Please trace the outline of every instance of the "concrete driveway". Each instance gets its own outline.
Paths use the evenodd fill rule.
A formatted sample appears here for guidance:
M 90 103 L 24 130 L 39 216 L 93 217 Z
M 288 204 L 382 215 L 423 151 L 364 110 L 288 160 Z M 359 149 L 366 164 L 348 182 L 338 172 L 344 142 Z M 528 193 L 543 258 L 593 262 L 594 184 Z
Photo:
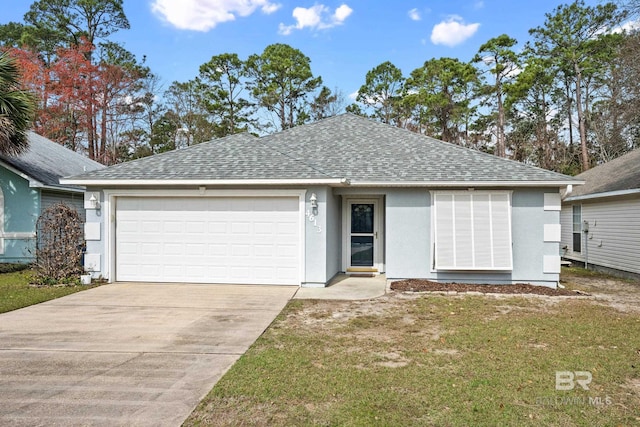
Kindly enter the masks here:
M 275 286 L 117 283 L 103 286 L 44 303 L 0 315 L 0 425 L 126 425 L 179 426 L 217 381 L 260 335 L 268 326 L 299 288 L 290 286 Z

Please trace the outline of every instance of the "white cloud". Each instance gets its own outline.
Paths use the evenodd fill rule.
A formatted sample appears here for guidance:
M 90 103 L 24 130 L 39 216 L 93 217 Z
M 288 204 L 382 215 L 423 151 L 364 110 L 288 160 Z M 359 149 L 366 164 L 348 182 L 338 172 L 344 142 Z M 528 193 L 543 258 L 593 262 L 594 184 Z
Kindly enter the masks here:
M 437 24 L 434 27 L 431 34 L 431 43 L 438 45 L 443 45 L 451 47 L 455 46 L 463 42 L 475 34 L 480 25 L 479 23 L 465 24 L 462 18 L 454 15 L 449 17 L 448 19 Z
M 259 8 L 264 14 L 270 14 L 278 10 L 282 6 L 277 3 L 273 3 L 267 0 L 153 0 L 151 8 L 154 13 L 178 29 L 201 31 L 205 32 L 212 29 L 217 25 L 221 23 L 235 20 L 237 16 L 242 17 L 249 16 Z
M 412 21 L 420 21 L 421 19 L 421 15 L 418 9 L 416 8 L 414 8 L 408 11 L 408 15 Z
M 610 33 L 615 33 L 632 32 L 637 30 L 640 29 L 640 20 L 630 20 L 625 22 L 619 26 L 610 31 L 612 32 Z M 602 31 L 603 34 L 606 31 Z
M 339 24 L 343 23 L 351 14 L 354 10 L 347 5 L 343 4 L 337 8 L 335 12 L 333 17 L 333 21 Z
M 352 14 L 353 10 L 348 5 L 344 4 L 335 9 L 333 14 L 330 13 L 330 9 L 326 6 L 321 4 L 317 4 L 309 8 L 298 7 L 294 8 L 292 15 L 296 19 L 296 24 L 290 25 L 286 25 L 280 22 L 279 29 L 279 33 L 283 35 L 287 35 L 291 34 L 293 30 L 300 30 L 307 28 L 319 30 L 331 28 L 343 24 L 346 19 Z

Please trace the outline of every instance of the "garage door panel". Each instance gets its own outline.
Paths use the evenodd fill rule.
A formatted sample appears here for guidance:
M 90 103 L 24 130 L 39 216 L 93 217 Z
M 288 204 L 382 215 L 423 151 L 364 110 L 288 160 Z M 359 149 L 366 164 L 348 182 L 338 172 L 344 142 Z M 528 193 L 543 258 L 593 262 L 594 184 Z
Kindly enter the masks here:
M 298 247 L 294 245 L 280 244 L 276 246 L 276 256 L 279 258 L 293 259 L 297 259 L 298 253 Z
M 254 247 L 254 255 L 257 257 L 262 257 L 271 258 L 272 254 L 273 254 L 275 249 L 275 245 L 269 244 L 255 244 Z
M 117 203 L 116 226 L 116 279 L 123 281 L 140 281 L 218 283 L 299 284 L 300 256 L 300 228 L 299 199 L 295 197 L 254 197 L 245 198 L 118 198 Z
M 203 243 L 191 243 L 186 245 L 186 253 L 188 256 L 192 256 L 196 257 L 201 255 L 206 254 L 206 245 Z
M 164 221 L 163 224 L 163 231 L 166 235 L 168 233 L 171 234 L 180 234 L 184 233 L 184 223 L 180 221 L 171 220 L 169 221 Z
M 226 234 L 227 232 L 227 223 L 225 222 L 220 222 L 217 221 L 213 222 L 209 222 L 208 225 L 208 229 L 210 234 Z
M 258 236 L 265 236 L 270 237 L 274 235 L 275 233 L 275 228 L 273 223 L 271 222 L 254 222 L 254 234 Z
M 290 268 L 281 267 L 277 268 L 277 274 L 279 277 L 288 278 L 292 280 L 293 280 L 293 278 L 297 277 L 297 270 L 294 268 Z
M 118 227 L 119 225 L 119 231 L 124 232 L 122 233 L 131 232 L 135 233 L 138 231 L 139 223 L 136 221 L 128 220 L 124 219 L 119 222 Z

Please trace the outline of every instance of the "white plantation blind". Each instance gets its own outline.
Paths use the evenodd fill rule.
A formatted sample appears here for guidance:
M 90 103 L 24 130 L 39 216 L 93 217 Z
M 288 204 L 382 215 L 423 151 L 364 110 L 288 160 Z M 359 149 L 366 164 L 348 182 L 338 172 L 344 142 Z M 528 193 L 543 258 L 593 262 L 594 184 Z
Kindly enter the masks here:
M 434 254 L 435 268 L 445 270 L 512 270 L 511 219 L 511 192 L 460 191 L 458 192 L 434 192 L 434 231 L 435 249 Z

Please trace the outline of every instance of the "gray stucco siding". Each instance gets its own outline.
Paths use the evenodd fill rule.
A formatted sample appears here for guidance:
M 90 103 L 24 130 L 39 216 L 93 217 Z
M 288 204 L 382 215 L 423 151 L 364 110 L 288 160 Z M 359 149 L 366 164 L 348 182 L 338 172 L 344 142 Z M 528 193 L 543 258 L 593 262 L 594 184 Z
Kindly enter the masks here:
M 301 286 L 324 286 L 342 269 L 343 225 L 343 201 L 344 197 L 379 196 L 383 200 L 384 216 L 384 259 L 385 271 L 388 279 L 419 278 L 442 281 L 452 281 L 474 283 L 503 283 L 524 282 L 556 286 L 559 274 L 543 272 L 543 256 L 559 256 L 559 242 L 544 242 L 544 224 L 559 224 L 560 211 L 544 211 L 544 194 L 558 191 L 554 188 L 516 189 L 512 191 L 512 208 L 511 212 L 513 267 L 512 271 L 435 271 L 432 266 L 432 197 L 428 188 L 359 188 L 315 186 L 311 187 L 289 187 L 285 189 L 306 190 L 304 205 L 304 274 L 301 278 Z M 109 259 L 104 231 L 109 216 L 103 210 L 87 210 L 87 222 L 99 222 L 102 232 L 101 240 L 87 241 L 87 252 L 101 255 L 101 270 L 94 275 L 102 274 Z M 318 202 L 318 214 L 313 216 L 310 199 L 312 193 L 316 194 Z M 105 201 L 104 193 L 97 188 L 90 188 L 86 191 L 95 193 L 104 205 Z
M 106 278 L 107 263 L 109 262 L 107 246 L 107 239 L 105 235 L 106 226 L 105 222 L 109 220 L 109 215 L 104 212 L 108 212 L 105 208 L 105 196 L 103 190 L 96 188 L 87 188 L 85 193 L 93 193 L 101 204 L 101 209 L 85 209 L 85 221 L 88 223 L 98 223 L 100 231 L 100 239 L 94 240 L 86 240 L 86 254 L 91 254 L 99 256 L 100 260 L 100 270 L 92 272 L 93 278 Z
M 544 242 L 544 224 L 559 224 L 560 218 L 560 211 L 544 210 L 544 193 L 559 193 L 550 189 L 520 189 L 513 192 L 512 200 L 512 223 L 513 257 L 514 266 L 511 280 L 515 282 L 529 282 L 555 284 L 559 281 L 559 275 L 554 273 L 543 273 L 543 256 L 559 256 L 559 242 Z
M 386 248 L 385 252 L 386 273 L 388 278 L 424 278 L 430 276 L 431 244 L 430 230 L 431 226 L 430 206 L 431 202 L 429 192 L 423 188 L 413 189 L 386 189 L 385 236 Z
M 386 216 L 386 248 L 387 278 L 391 280 L 407 278 L 424 278 L 430 280 L 475 283 L 508 283 L 523 282 L 555 286 L 559 279 L 559 274 L 543 272 L 543 260 L 545 255 L 558 256 L 559 246 L 558 242 L 544 242 L 544 224 L 559 224 L 559 211 L 544 211 L 544 193 L 557 192 L 557 189 L 539 189 L 515 189 L 512 193 L 512 245 L 513 267 L 512 271 L 436 271 L 432 269 L 431 202 L 429 192 L 425 189 L 397 190 L 387 191 Z
M 327 275 L 327 249 L 328 233 L 334 230 L 328 231 L 327 226 L 327 214 L 328 206 L 331 202 L 328 187 L 308 187 L 306 192 L 305 199 L 305 249 L 305 275 L 302 279 L 302 286 L 324 286 L 328 280 Z M 310 198 L 315 192 L 318 204 L 317 215 L 315 215 L 311 207 Z
M 332 277 L 341 271 L 342 257 L 342 201 L 341 197 L 337 195 L 330 189 L 328 188 L 326 204 L 326 228 L 327 232 L 326 249 L 326 282 L 330 281 Z

